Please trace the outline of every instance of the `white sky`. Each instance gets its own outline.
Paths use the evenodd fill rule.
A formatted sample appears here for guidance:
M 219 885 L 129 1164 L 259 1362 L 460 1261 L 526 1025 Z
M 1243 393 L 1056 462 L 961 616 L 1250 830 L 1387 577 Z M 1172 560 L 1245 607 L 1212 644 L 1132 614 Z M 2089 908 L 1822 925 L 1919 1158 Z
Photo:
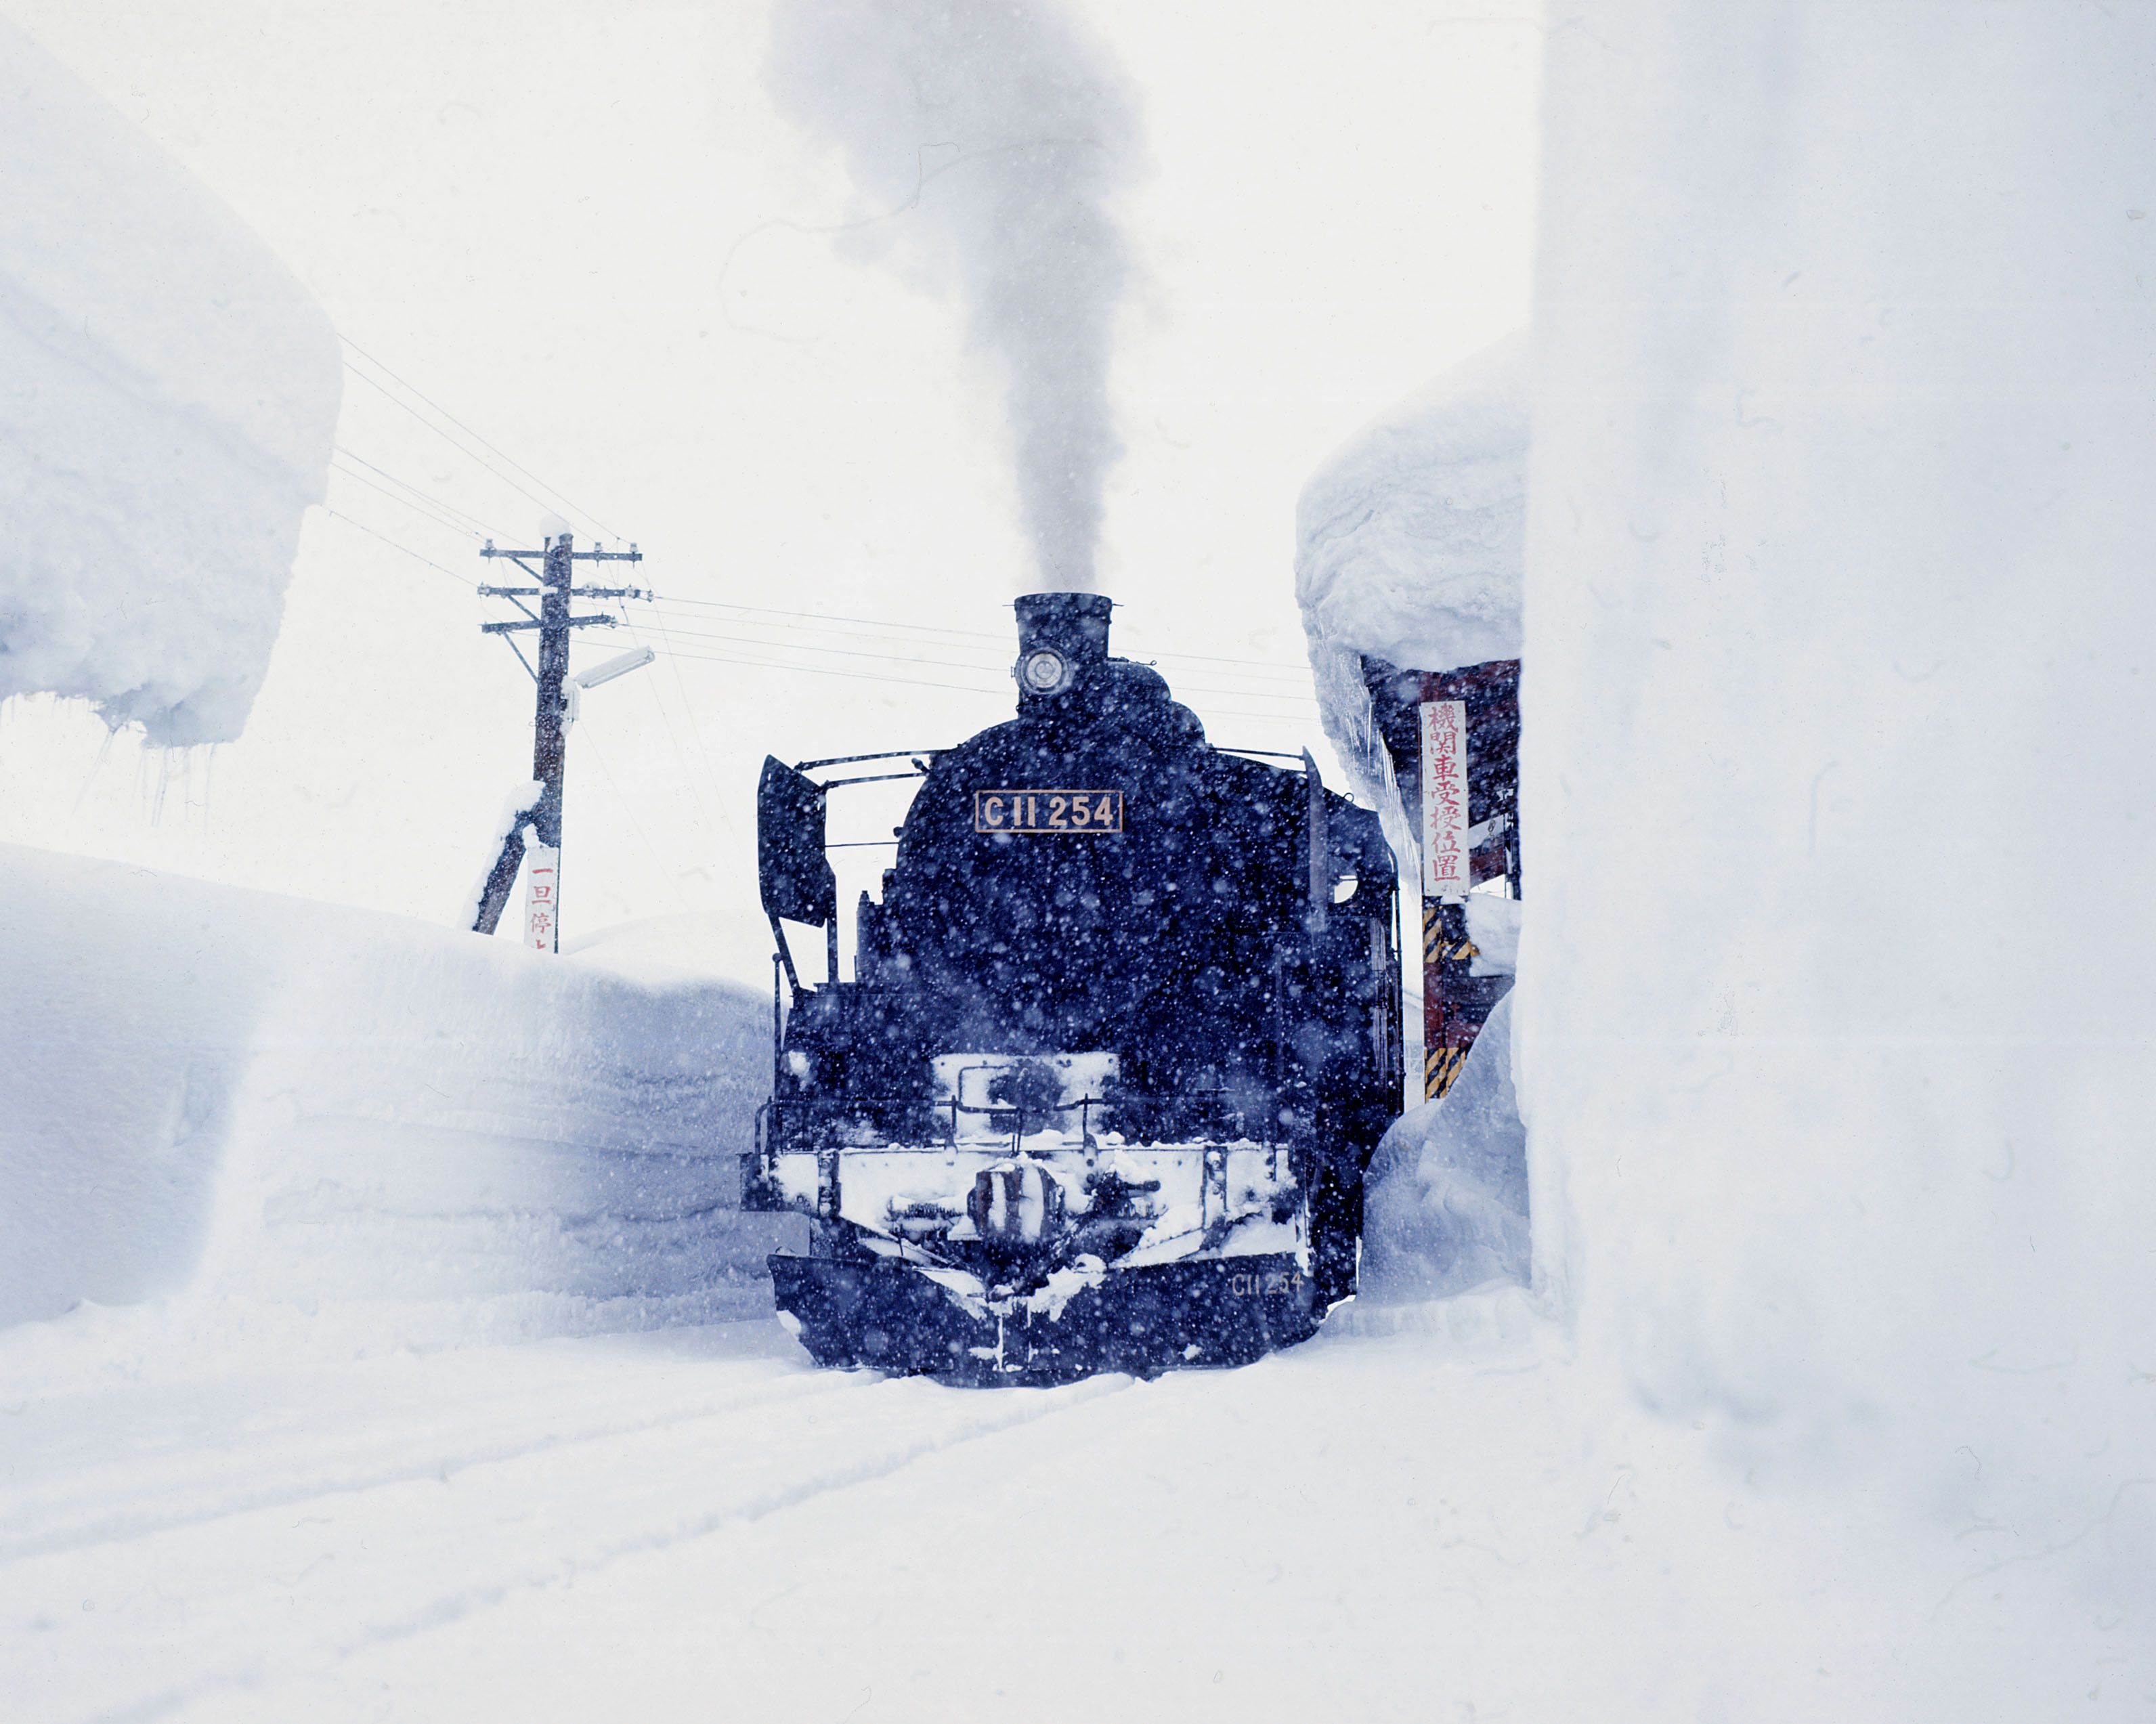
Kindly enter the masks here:
M 855 213 L 839 163 L 774 114 L 761 86 L 766 7 L 658 0 L 6 0 L 8 14 L 229 201 L 316 295 L 345 337 L 572 501 L 581 544 L 600 525 L 639 543 L 665 608 L 630 613 L 672 657 L 589 695 L 570 744 L 563 874 L 564 942 L 640 917 L 697 916 L 669 933 L 747 977 L 768 961 L 753 882 L 752 794 L 757 762 L 948 743 L 1009 715 L 1010 598 L 1029 584 L 989 380 L 962 346 L 957 311 L 840 254 L 815 229 Z M 1142 90 L 1154 171 L 1126 211 L 1146 285 L 1127 314 L 1112 386 L 1127 451 L 1111 485 L 1102 567 L 1121 652 L 1160 664 L 1219 743 L 1323 752 L 1292 596 L 1293 504 L 1304 478 L 1360 423 L 1527 315 L 1540 32 L 1536 6 L 1484 0 L 1330 0 L 1325 4 L 1085 0 Z M 468 537 L 363 483 L 388 474 L 515 541 L 536 545 L 548 512 L 349 372 L 329 508 L 309 521 L 269 682 L 239 743 L 169 760 L 47 700 L 0 708 L 0 838 L 446 921 L 482 867 L 502 795 L 530 772 L 531 684 L 480 621 L 509 613 L 459 584 L 488 576 Z M 834 837 L 885 835 L 891 814 L 865 802 L 834 809 Z M 928 624 L 983 636 L 948 638 L 808 622 L 804 613 Z M 633 644 L 596 631 L 579 666 Z M 864 850 L 847 900 L 889 853 Z

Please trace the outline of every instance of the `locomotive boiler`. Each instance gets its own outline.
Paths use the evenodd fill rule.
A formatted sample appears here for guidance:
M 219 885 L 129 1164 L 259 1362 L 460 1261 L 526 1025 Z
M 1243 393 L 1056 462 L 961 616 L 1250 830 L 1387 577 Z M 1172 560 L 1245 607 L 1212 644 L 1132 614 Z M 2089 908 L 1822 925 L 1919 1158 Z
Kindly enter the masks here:
M 767 758 L 757 796 L 761 895 L 778 943 L 773 1090 L 744 1167 L 743 1207 L 810 1216 L 809 1249 L 769 1260 L 781 1316 L 816 1360 L 995 1381 L 1242 1361 L 1306 1336 L 1354 1284 L 1363 1167 L 1401 1102 L 1396 869 L 1377 817 L 1325 788 L 1306 753 L 1298 771 L 1215 747 L 1153 669 L 1109 654 L 1109 599 L 1059 592 L 1018 600 L 1017 716 L 952 748 L 788 765 Z M 839 784 L 893 776 L 919 776 L 878 900 L 864 891 L 856 911 L 852 980 L 840 980 L 836 879 L 826 851 L 826 798 Z M 783 923 L 824 930 L 824 980 L 803 984 Z

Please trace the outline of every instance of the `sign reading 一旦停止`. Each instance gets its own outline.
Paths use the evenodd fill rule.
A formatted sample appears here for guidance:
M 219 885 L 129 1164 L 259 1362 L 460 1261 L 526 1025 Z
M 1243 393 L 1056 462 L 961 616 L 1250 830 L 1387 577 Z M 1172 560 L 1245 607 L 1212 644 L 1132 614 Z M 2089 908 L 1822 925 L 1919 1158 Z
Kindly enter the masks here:
M 527 852 L 526 913 L 526 932 L 524 944 L 530 948 L 552 952 L 558 949 L 558 888 L 559 851 L 554 849 L 533 845 Z
M 1423 895 L 1445 902 L 1464 900 L 1471 886 L 1466 705 L 1460 700 L 1438 700 L 1421 704 L 1421 754 Z
M 976 791 L 974 798 L 974 830 L 986 834 L 1053 834 L 1120 833 L 1123 829 L 1123 793 L 1119 790 L 1082 789 L 999 789 Z

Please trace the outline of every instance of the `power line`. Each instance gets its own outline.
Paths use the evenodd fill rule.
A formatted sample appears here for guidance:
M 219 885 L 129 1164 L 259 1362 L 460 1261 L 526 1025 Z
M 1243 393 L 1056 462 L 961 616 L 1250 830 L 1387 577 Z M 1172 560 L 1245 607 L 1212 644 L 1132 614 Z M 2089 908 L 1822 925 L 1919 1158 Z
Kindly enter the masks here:
M 648 834 L 632 801 L 624 792 L 611 771 L 596 737 L 587 721 L 583 739 L 590 751 L 603 777 L 622 806 L 630 824 L 642 842 L 659 876 L 663 879 L 667 872 L 657 849 Z
M 735 626 L 778 630 L 796 629 L 804 634 L 889 645 L 898 643 L 891 634 L 876 633 L 873 623 L 861 629 L 819 623 L 802 623 L 788 619 L 791 613 L 761 611 L 754 607 L 733 607 L 745 613 L 738 618 L 712 618 L 696 614 L 688 620 L 732 623 Z M 982 637 L 984 644 L 976 647 L 968 644 L 973 637 L 952 630 L 953 639 L 903 640 L 904 645 L 917 644 L 982 653 L 1001 666 L 1004 654 L 985 643 L 992 637 Z M 675 611 L 678 616 L 677 602 L 663 597 L 654 601 L 654 609 L 662 612 Z M 1009 642 L 1001 643 L 1004 652 L 1008 652 Z M 778 620 L 763 620 L 766 615 Z
M 689 697 L 671 644 L 661 625 L 660 631 L 669 666 L 696 744 L 720 818 L 729 832 L 737 829 L 696 719 L 695 706 Z M 702 818 L 708 824 L 711 813 L 677 734 L 656 679 L 650 685 L 654 703 L 682 778 L 688 785 Z M 633 639 L 641 644 L 649 644 L 622 607 L 616 607 Z
M 333 458 L 331 469 L 346 480 L 367 487 L 434 524 L 465 536 L 481 536 L 444 515 L 438 513 L 347 468 L 338 465 Z
M 932 687 L 989 695 L 1008 694 L 1008 689 L 956 684 L 926 679 L 781 663 L 768 659 L 743 658 L 673 649 L 670 655 L 683 659 L 765 670 L 784 675 L 811 675 L 905 685 Z M 1207 705 L 1211 716 L 1273 723 L 1292 728 L 1306 726 L 1310 721 L 1297 715 Z
M 767 660 L 720 656 L 708 654 L 684 652 L 675 649 L 670 656 L 694 661 L 716 663 L 769 670 L 791 675 L 805 674 L 892 684 L 942 688 L 989 695 L 1001 692 L 996 689 L 972 685 L 958 685 L 920 679 L 807 666 L 780 664 Z
M 1310 700 L 1314 697 L 1301 690 L 1285 691 L 1249 684 L 1224 690 L 1216 686 L 1192 684 L 1191 688 L 1206 687 L 1209 692 L 1246 693 L 1258 698 Z M 888 645 L 887 638 L 850 629 L 813 625 L 803 632 L 845 639 Z M 752 636 L 709 635 L 703 638 L 737 640 L 747 644 L 765 644 L 791 650 L 843 652 L 848 649 L 783 641 L 767 641 Z M 1000 651 L 981 661 L 912 660 L 907 662 L 939 663 L 956 668 L 977 668 L 1002 672 L 1007 664 Z M 783 631 L 794 625 L 783 622 L 767 622 L 749 617 L 738 626 Z M 1202 655 L 1162 654 L 1163 658 L 1196 660 Z M 671 608 L 671 601 L 658 600 L 654 608 L 661 612 Z M 854 654 L 850 656 L 896 656 L 890 654 Z M 1296 675 L 1307 681 L 1308 671 L 1282 673 Z M 683 629 L 675 631 L 686 635 L 696 635 L 698 631 Z M 965 651 L 976 649 L 960 644 L 955 649 Z M 988 654 L 986 646 L 978 649 Z
M 478 464 L 550 515 L 557 511 L 557 504 L 538 495 L 465 447 L 388 389 L 384 385 L 357 368 L 347 366 L 352 375 L 370 385 L 392 403 Z
M 1308 664 L 1295 665 L 1219 655 L 1156 649 L 1155 657 L 1163 659 L 1220 664 L 1258 669 L 1278 675 L 1306 679 L 1312 674 Z
M 346 515 L 326 506 L 325 512 L 332 518 L 344 521 L 418 562 L 446 575 L 469 587 L 475 587 L 477 583 L 423 555 Z
M 660 636 L 677 691 L 716 803 L 729 830 L 734 829 L 734 824 L 721 782 L 701 731 L 695 702 L 690 698 L 671 639 L 662 617 L 653 617 Z
M 470 524 L 470 530 L 502 539 L 514 536 L 490 521 L 393 474 L 361 456 L 340 443 L 335 452 L 444 511 Z
M 1007 649 L 1011 638 L 1007 634 L 882 618 L 873 618 L 742 604 L 738 603 L 667 595 L 656 601 L 659 604 L 723 609 L 807 621 L 859 624 L 874 629 L 938 634 L 994 643 Z M 1281 675 L 1308 676 L 1309 667 L 1270 661 L 1160 649 L 1156 655 L 1164 659 L 1234 664 L 1266 670 Z
M 590 512 L 574 504 L 565 494 L 509 456 L 501 449 L 402 377 L 388 366 L 346 336 L 340 336 L 346 346 L 477 442 L 551 494 L 557 501 L 550 505 L 536 498 L 543 506 L 551 509 L 557 505 L 573 514 L 582 516 L 593 526 L 601 529 L 605 536 L 619 541 L 622 536 Z M 356 375 L 365 376 L 353 367 Z
M 999 667 L 980 662 L 906 657 L 903 658 L 888 652 L 866 651 L 714 633 L 677 628 L 673 633 L 685 638 L 767 648 L 777 651 L 870 659 L 883 662 L 981 670 L 993 673 Z
M 889 619 L 869 618 L 747 605 L 732 602 L 670 596 L 659 602 L 671 604 L 758 613 L 772 615 L 832 622 L 860 623 L 875 628 L 959 636 L 1008 644 L 1009 635 Z
M 870 651 L 677 628 L 670 633 L 690 639 L 715 641 L 732 645 L 758 647 L 778 652 L 871 659 L 886 663 L 1001 672 L 1001 664 L 902 655 L 889 651 Z M 1314 695 L 1250 686 L 1229 687 L 1190 683 L 1178 685 L 1178 692 L 1203 693 L 1266 700 L 1315 706 L 1317 703 Z M 847 634 L 845 639 L 874 639 Z

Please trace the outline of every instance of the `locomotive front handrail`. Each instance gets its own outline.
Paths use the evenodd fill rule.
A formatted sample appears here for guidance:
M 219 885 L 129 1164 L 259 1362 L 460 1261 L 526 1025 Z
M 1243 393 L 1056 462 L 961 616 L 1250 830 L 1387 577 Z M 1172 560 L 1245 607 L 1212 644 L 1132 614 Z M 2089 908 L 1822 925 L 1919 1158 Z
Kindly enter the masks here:
M 803 772 L 829 766 L 856 763 L 875 760 L 904 758 L 913 759 L 922 757 L 932 759 L 947 751 L 933 749 L 887 751 L 795 762 L 794 771 Z

